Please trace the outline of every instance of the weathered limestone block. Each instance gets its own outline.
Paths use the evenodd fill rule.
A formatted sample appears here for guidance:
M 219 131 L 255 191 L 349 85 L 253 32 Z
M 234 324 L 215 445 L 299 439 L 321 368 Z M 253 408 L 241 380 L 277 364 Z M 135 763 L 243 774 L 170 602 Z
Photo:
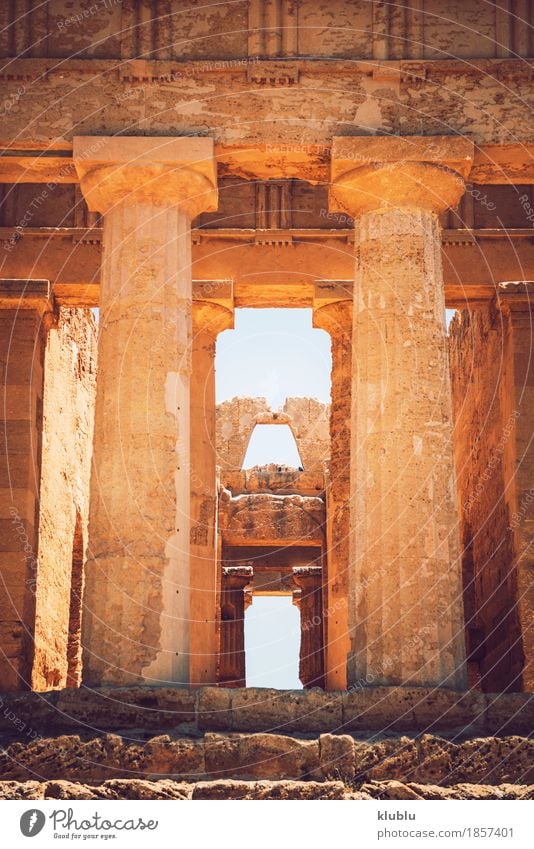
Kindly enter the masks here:
M 351 781 L 355 775 L 355 758 L 358 747 L 353 738 L 346 734 L 321 734 L 319 738 L 319 749 L 320 765 L 322 773 L 326 779 L 330 779 L 337 778 L 342 780 Z
M 215 687 L 205 687 L 200 690 L 197 707 L 197 721 L 199 730 L 218 731 L 222 731 L 231 730 L 232 724 L 231 699 L 232 697 L 230 689 Z
M 222 471 L 221 478 L 221 485 L 235 496 L 245 494 L 285 494 L 290 493 L 305 496 L 322 496 L 325 486 L 324 471 L 300 471 L 296 469 L 272 463 L 244 470 Z
M 319 741 L 305 741 L 282 735 L 260 733 L 249 735 L 228 735 L 206 734 L 204 739 L 207 774 L 214 778 L 221 777 L 275 778 L 279 779 L 290 778 L 296 779 L 311 778 L 320 779 L 322 775 L 319 766 Z
M 293 544 L 310 545 L 321 545 L 324 540 L 325 510 L 324 499 L 312 496 L 259 494 L 231 497 L 227 490 L 221 493 L 219 520 L 224 542 L 231 545 L 245 544 L 260 541 L 267 545 L 278 545 L 290 540 Z
M 199 783 L 194 786 L 192 792 L 192 799 L 210 799 L 215 800 L 238 799 L 242 800 L 261 799 L 281 800 L 286 799 L 298 799 L 303 800 L 320 799 L 324 800 L 345 798 L 345 789 L 343 783 L 334 781 L 326 782 L 269 781 L 253 782 L 225 780 L 222 781 Z
M 280 691 L 264 688 L 249 688 L 235 691 L 232 697 L 232 721 L 234 730 L 249 731 L 275 731 L 281 733 L 288 733 L 302 731 L 346 730 L 343 725 L 342 712 L 342 701 L 339 693 L 326 693 L 318 689 L 312 689 L 305 691 Z

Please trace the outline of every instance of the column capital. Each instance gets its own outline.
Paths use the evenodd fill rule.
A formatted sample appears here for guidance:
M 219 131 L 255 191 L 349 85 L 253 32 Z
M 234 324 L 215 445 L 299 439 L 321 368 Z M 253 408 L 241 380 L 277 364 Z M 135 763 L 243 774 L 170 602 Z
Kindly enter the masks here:
M 321 586 L 322 578 L 322 568 L 319 566 L 301 566 L 299 567 L 293 567 L 292 572 L 293 580 L 298 588 L 306 590 L 312 590 Z
M 83 193 L 90 211 L 106 213 L 123 200 L 133 203 L 142 203 L 158 206 L 177 206 L 192 219 L 202 211 L 215 211 L 217 207 L 217 179 L 213 139 L 201 137 L 162 137 L 83 136 L 73 138 L 73 159 Z
M 234 328 L 234 313 L 233 280 L 195 280 L 193 284 L 193 302 L 192 315 L 194 332 L 207 332 L 215 338 L 222 330 Z
M 313 327 L 324 330 L 332 336 L 336 336 L 350 333 L 352 329 L 353 306 L 352 301 L 346 300 L 340 300 L 328 303 L 324 303 L 319 306 L 314 306 L 313 310 L 312 321 Z
M 532 327 L 534 320 L 534 281 L 514 281 L 499 283 L 497 290 L 497 303 L 501 311 L 509 314 L 512 322 L 512 326 L 523 326 Z
M 229 589 L 234 589 L 241 590 L 253 580 L 253 567 L 249 565 L 235 565 L 233 566 L 223 566 L 222 572 L 224 583 L 223 587 Z
M 332 144 L 331 181 L 329 195 L 329 206 L 332 211 L 341 211 L 355 217 L 368 212 L 389 210 L 399 208 L 416 208 L 439 213 L 456 204 L 464 192 L 464 182 L 470 172 L 474 155 L 474 145 L 469 139 L 458 136 L 431 137 L 335 137 Z
M 201 301 L 193 301 L 192 316 L 194 333 L 199 333 L 206 332 L 215 338 L 223 330 L 234 328 L 234 312 L 226 307 L 213 302 Z

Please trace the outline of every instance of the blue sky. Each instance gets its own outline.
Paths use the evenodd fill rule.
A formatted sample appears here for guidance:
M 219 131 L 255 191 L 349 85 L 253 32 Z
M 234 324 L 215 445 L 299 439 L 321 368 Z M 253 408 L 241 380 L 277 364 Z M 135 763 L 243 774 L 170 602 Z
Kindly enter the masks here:
M 308 309 L 242 309 L 235 312 L 235 328 L 219 335 L 217 344 L 216 373 L 217 403 L 238 396 L 264 396 L 274 409 L 282 406 L 287 396 L 311 396 L 328 403 L 330 399 L 330 372 L 331 368 L 330 337 L 325 331 L 312 328 L 312 311 Z M 245 614 L 245 635 L 248 686 L 273 686 L 281 688 L 299 688 L 298 657 L 300 638 L 299 613 L 289 597 L 257 597 Z M 245 467 L 272 462 L 296 466 L 299 460 L 295 442 L 287 426 L 258 426 L 253 433 L 245 460 Z

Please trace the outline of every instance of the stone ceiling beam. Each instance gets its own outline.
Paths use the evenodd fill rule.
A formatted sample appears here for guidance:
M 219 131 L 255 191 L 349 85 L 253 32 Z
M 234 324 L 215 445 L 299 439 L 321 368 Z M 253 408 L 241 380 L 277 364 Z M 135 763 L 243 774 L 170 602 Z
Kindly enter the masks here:
M 322 144 L 260 143 L 245 145 L 215 143 L 215 155 L 220 176 L 232 175 L 246 179 L 276 179 L 295 178 L 314 183 L 327 183 L 329 179 L 329 165 L 333 147 L 329 141 Z M 73 162 L 72 144 L 62 142 L 60 148 L 53 146 L 40 150 L 36 147 L 28 147 L 32 142 L 4 140 L 0 161 L 0 183 L 76 183 L 80 180 Z M 470 181 L 477 184 L 534 184 L 534 143 L 482 144 L 473 148 Z M 365 147 L 371 149 L 378 143 L 390 141 L 390 137 L 363 136 L 341 138 L 342 142 L 360 141 L 365 143 Z M 422 137 L 429 146 L 439 146 L 439 136 Z M 415 137 L 395 137 L 396 142 L 402 142 L 409 146 Z M 457 135 L 458 145 L 473 145 L 468 139 Z M 89 137 L 94 141 L 100 137 Z

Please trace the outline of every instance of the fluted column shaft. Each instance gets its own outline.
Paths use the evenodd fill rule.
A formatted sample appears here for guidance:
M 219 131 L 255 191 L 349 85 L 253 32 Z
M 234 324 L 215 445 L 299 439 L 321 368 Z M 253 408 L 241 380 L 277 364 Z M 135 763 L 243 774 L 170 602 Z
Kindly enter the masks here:
M 347 617 L 349 588 L 349 519 L 350 497 L 350 447 L 352 368 L 352 302 L 346 300 L 331 303 L 314 310 L 313 325 L 330 333 L 332 362 L 331 377 L 330 444 L 326 494 L 327 504 L 327 552 L 323 585 L 324 651 L 325 683 L 328 690 L 341 690 L 346 688 L 346 661 L 349 647 Z
M 300 610 L 301 632 L 301 641 L 299 655 L 299 677 L 304 688 L 324 686 L 323 618 L 322 613 L 322 567 L 295 567 L 293 571 L 293 578 L 295 583 L 300 590 L 298 605 Z
M 85 602 L 85 680 L 120 681 L 136 674 L 147 679 L 188 682 L 189 563 L 188 558 L 189 511 L 189 389 L 191 366 L 191 298 L 190 222 L 177 207 L 156 207 L 123 201 L 105 215 L 101 292 L 99 350 L 89 548 Z
M 190 584 L 190 684 L 215 685 L 217 678 L 217 626 L 219 603 L 217 596 L 217 519 L 215 358 L 217 333 L 233 325 L 233 312 L 218 304 L 199 301 L 193 306 L 192 374 L 191 379 L 191 520 L 190 539 L 191 561 Z
M 356 226 L 357 253 L 353 335 L 354 345 L 351 489 L 352 493 L 351 550 L 353 567 L 349 584 L 349 631 L 351 635 L 350 680 L 379 684 L 403 684 L 464 686 L 463 615 L 458 526 L 452 441 L 451 399 L 441 261 L 441 234 L 437 216 L 429 211 L 396 209 L 363 214 Z
M 350 550 L 348 623 L 350 642 L 347 670 L 348 686 L 383 685 L 442 686 L 461 689 L 466 686 L 462 585 L 452 432 L 451 395 L 447 344 L 439 214 L 459 201 L 473 160 L 473 143 L 459 137 L 333 140 L 330 206 L 355 216 L 355 279 L 353 301 L 352 387 L 350 479 Z
M 244 687 L 246 683 L 245 636 L 244 628 L 245 606 L 245 587 L 253 580 L 253 569 L 249 566 L 238 566 L 234 567 L 223 567 L 221 599 L 221 627 L 220 638 L 219 683 L 225 687 Z

